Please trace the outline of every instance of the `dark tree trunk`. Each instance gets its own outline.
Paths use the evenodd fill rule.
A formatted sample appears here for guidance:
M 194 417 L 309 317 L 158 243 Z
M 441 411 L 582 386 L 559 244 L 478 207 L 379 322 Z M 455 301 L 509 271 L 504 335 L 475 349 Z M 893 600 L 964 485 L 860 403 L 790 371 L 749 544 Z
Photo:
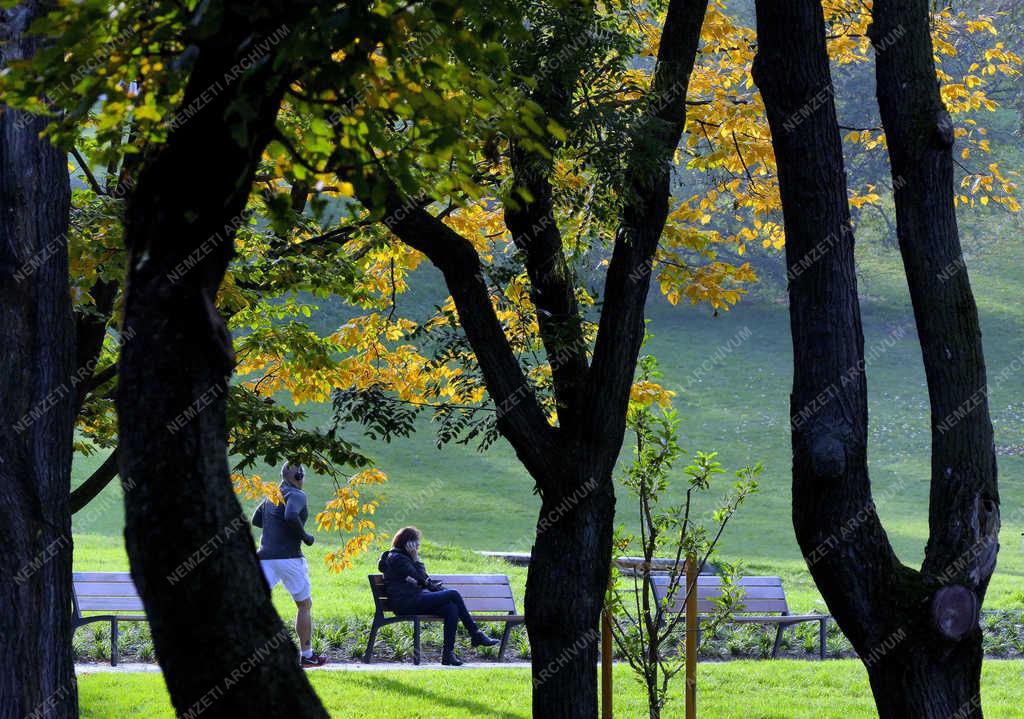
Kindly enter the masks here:
M 605 453 L 599 458 L 581 451 L 567 452 L 564 475 L 547 478 L 527 580 L 525 604 L 533 677 L 533 717 L 597 717 L 597 663 L 600 633 L 599 623 L 610 570 L 615 501 L 610 464 Z
M 70 202 L 70 186 L 65 154 L 38 136 L 49 121 L 0 106 L 0 343 L 0 523 L 0 712 L 5 716 L 77 717 L 77 690 L 71 652 L 71 525 L 68 507 L 74 414 L 74 391 L 70 383 L 75 348 L 68 276 L 67 233 Z M 23 36 L 28 26 L 43 10 L 41 3 L 27 1 L 0 13 L 0 67 L 34 54 L 37 40 Z
M 196 57 L 181 106 L 200 108 L 173 128 L 165 144 L 147 156 L 127 204 L 128 275 L 118 393 L 120 471 L 126 502 L 126 542 L 133 575 L 149 617 L 155 648 L 175 708 L 182 714 L 202 711 L 205 716 L 244 717 L 252 716 L 327 717 L 298 663 L 298 653 L 274 607 L 256 557 L 248 523 L 233 492 L 227 462 L 225 399 L 234 361 L 230 335 L 215 306 L 215 295 L 233 252 L 234 229 L 241 220 L 260 156 L 271 135 L 281 100 L 295 66 L 278 55 L 289 39 L 279 34 L 286 27 L 291 38 L 301 36 L 311 10 L 309 3 L 225 3 L 204 10 Z M 260 62 L 240 62 L 262 46 Z M 249 69 L 230 81 L 233 67 Z
M 753 68 L 772 130 L 785 223 L 794 365 L 792 412 L 794 528 L 809 568 L 833 615 L 865 663 L 881 718 L 980 717 L 981 636 L 977 617 L 995 561 L 999 523 L 992 433 L 985 400 L 985 377 L 976 312 L 961 257 L 952 205 L 951 128 L 938 100 L 925 1 L 903 6 L 904 13 L 893 19 L 888 1 L 876 3 L 873 39 L 887 48 L 878 54 L 879 90 L 893 169 L 899 236 L 927 373 L 933 428 L 930 537 L 921 571 L 903 566 L 894 554 L 872 502 L 867 463 L 867 399 L 863 344 L 842 153 L 827 55 L 821 4 L 812 0 L 764 1 L 757 4 L 759 51 Z M 951 262 L 962 276 L 943 283 L 937 275 Z

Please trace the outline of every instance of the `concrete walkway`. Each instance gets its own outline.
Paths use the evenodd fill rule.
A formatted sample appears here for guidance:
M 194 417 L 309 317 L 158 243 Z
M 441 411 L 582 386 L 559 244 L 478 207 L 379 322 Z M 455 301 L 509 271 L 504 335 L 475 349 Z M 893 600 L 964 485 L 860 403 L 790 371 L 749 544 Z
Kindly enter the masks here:
M 322 667 L 306 670 L 310 671 L 348 671 L 363 672 L 386 671 L 464 670 L 469 669 L 529 669 L 531 665 L 527 662 L 466 662 L 460 667 L 449 667 L 436 663 L 424 663 L 419 665 L 403 662 L 375 662 L 371 664 L 348 662 L 327 663 Z M 108 663 L 76 663 L 75 668 L 76 676 L 99 673 L 161 673 L 160 666 L 154 663 L 121 663 L 114 668 Z

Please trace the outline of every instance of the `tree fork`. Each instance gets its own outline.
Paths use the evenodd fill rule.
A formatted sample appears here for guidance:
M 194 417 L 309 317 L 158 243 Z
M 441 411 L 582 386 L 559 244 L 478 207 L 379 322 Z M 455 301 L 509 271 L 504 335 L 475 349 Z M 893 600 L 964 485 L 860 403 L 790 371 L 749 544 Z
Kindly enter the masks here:
M 980 717 L 981 634 L 976 619 L 994 560 L 994 537 L 998 526 L 991 430 L 986 409 L 944 439 L 933 429 L 933 469 L 929 545 L 921 572 L 905 567 L 896 558 L 874 509 L 866 461 L 867 409 L 864 371 L 850 378 L 849 369 L 863 367 L 863 346 L 844 169 L 820 3 L 813 0 L 759 1 L 757 5 L 759 49 L 753 73 L 764 99 L 777 159 L 785 225 L 794 362 L 792 434 L 794 459 L 793 519 L 797 537 L 821 594 L 866 666 L 881 718 L 937 719 L 951 716 Z M 949 287 L 937 287 L 933 263 L 960 259 L 952 205 L 952 173 L 946 175 L 941 153 L 948 155 L 951 130 L 944 132 L 931 56 L 926 2 L 914 2 L 911 14 L 880 22 L 878 14 L 892 12 L 886 0 L 875 4 L 876 21 L 871 36 L 899 38 L 879 53 L 879 100 L 897 106 L 917 136 L 886 127 L 896 191 L 898 226 L 928 376 L 934 428 L 965 394 L 984 391 L 984 373 L 976 315 L 965 276 Z M 926 232 L 912 222 L 926 216 L 933 222 Z

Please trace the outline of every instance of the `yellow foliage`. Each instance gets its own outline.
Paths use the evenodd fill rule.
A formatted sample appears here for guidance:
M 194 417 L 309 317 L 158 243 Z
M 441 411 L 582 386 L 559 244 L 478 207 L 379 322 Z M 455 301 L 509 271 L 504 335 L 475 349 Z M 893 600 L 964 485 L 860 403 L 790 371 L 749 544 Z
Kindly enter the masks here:
M 247 476 L 243 473 L 232 473 L 231 478 L 235 494 L 243 494 L 246 500 L 266 498 L 275 504 L 281 504 L 284 500 L 279 486 L 272 482 L 265 482 L 260 475 Z
M 342 548 L 328 553 L 325 557 L 325 564 L 330 572 L 339 572 L 352 567 L 352 559 L 368 549 L 374 540 L 385 535 L 376 533 L 376 524 L 367 516 L 375 514 L 378 504 L 376 499 L 366 502 L 361 502 L 359 488 L 383 484 L 387 479 L 387 475 L 378 469 L 366 469 L 350 477 L 346 484 L 337 487 L 333 498 L 325 504 L 325 509 L 316 515 L 317 527 L 319 531 L 334 532 L 351 535 Z
M 664 388 L 655 382 L 648 380 L 643 380 L 632 384 L 630 392 L 630 401 L 631 405 L 648 407 L 653 404 L 657 404 L 663 408 L 667 408 L 671 407 L 672 398 L 676 395 L 676 392 Z

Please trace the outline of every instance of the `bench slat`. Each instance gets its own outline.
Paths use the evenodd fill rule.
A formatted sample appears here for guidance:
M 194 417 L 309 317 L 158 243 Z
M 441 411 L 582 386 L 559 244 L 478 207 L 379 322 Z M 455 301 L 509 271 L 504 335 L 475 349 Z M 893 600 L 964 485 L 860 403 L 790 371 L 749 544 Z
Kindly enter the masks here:
M 471 612 L 498 611 L 515 611 L 515 604 L 513 598 L 464 598 L 467 609 Z
M 745 576 L 738 578 L 737 583 L 746 586 L 782 586 L 782 581 L 780 577 L 774 576 Z M 714 575 L 701 575 L 699 578 L 699 584 L 714 585 L 720 585 L 722 581 L 721 577 Z
M 482 585 L 450 585 L 446 584 L 444 588 L 457 590 L 467 602 L 473 599 L 500 599 L 513 600 L 513 595 L 510 587 L 486 587 L 486 589 L 481 589 Z M 390 597 L 381 590 L 376 595 L 383 600 L 389 601 Z
M 784 616 L 780 615 L 758 616 L 738 616 L 730 620 L 739 623 L 758 623 L 773 624 L 802 623 L 812 621 L 819 621 L 826 618 L 829 615 L 819 614 L 814 615 L 788 615 Z
M 770 613 L 777 612 L 782 613 L 788 611 L 788 606 L 785 601 L 772 600 L 768 601 L 760 600 L 749 600 L 745 598 L 741 598 L 738 604 L 734 607 L 733 611 L 737 613 L 752 613 L 757 612 Z M 714 612 L 717 606 L 711 601 L 698 598 L 698 612 Z M 677 600 L 677 606 L 673 608 L 676 611 L 680 611 L 682 606 L 682 600 Z
M 509 586 L 509 580 L 506 575 L 454 575 L 430 574 L 431 578 L 449 584 L 476 585 L 500 585 Z M 369 575 L 374 584 L 382 587 L 384 583 L 382 574 Z
M 140 598 L 116 597 L 80 597 L 78 602 L 80 611 L 144 611 L 144 606 Z
M 501 599 L 485 598 L 483 599 L 465 599 L 466 608 L 470 613 L 481 612 L 515 612 L 515 605 L 513 599 Z M 395 612 L 389 602 L 385 602 L 383 607 L 385 611 Z
M 736 580 L 735 584 L 747 587 L 767 587 L 771 586 L 782 587 L 782 581 L 780 577 L 741 577 Z M 698 586 L 715 587 L 723 585 L 721 577 L 714 575 L 699 575 L 698 580 Z M 670 580 L 670 576 L 666 573 L 652 574 L 652 584 L 667 586 Z
M 496 574 L 464 575 L 430 574 L 431 577 L 440 581 L 445 582 L 464 584 L 494 584 L 509 585 L 508 575 Z
M 511 598 L 512 594 L 511 587 L 507 585 L 479 585 L 451 583 L 445 582 L 444 589 L 456 589 L 464 598 L 475 597 L 479 598 L 490 597 L 500 597 Z
M 73 580 L 75 583 L 86 582 L 102 582 L 106 583 L 113 582 L 133 582 L 130 573 L 124 572 L 73 572 Z
M 75 592 L 80 597 L 138 597 L 138 592 L 132 583 L 112 583 L 86 582 L 86 583 L 75 583 Z
M 750 587 L 742 587 L 745 599 L 772 600 L 785 600 L 785 595 L 781 587 L 764 587 L 760 586 Z M 698 597 L 710 599 L 719 597 L 723 594 L 720 587 L 708 587 L 698 584 Z M 682 584 L 676 587 L 675 597 L 679 597 L 683 595 L 685 590 Z M 664 592 L 667 591 L 668 587 L 666 586 L 660 591 Z
M 512 614 L 490 614 L 478 615 L 474 614 L 472 618 L 476 621 L 491 622 L 505 622 L 520 623 L 525 622 L 525 616 Z M 443 618 L 435 615 L 400 615 L 404 618 L 413 619 L 414 617 L 424 621 L 442 621 Z

